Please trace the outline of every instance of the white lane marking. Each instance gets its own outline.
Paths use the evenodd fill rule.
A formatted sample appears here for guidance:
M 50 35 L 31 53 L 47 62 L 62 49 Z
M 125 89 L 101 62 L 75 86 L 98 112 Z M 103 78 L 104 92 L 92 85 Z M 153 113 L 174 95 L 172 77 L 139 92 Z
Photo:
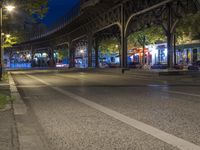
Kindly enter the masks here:
M 175 94 L 184 95 L 196 97 L 200 97 L 200 95 L 196 94 L 189 93 L 177 91 L 163 91 L 166 92 Z
M 115 111 L 98 104 L 88 100 L 84 98 L 70 92 L 69 92 L 57 87 L 54 87 L 49 83 L 34 76 L 30 75 L 25 75 L 40 82 L 59 92 L 80 102 L 93 108 L 110 116 L 133 127 L 141 131 L 151 135 L 156 138 L 161 140 L 169 144 L 182 150 L 200 150 L 200 146 L 194 144 L 183 139 L 177 137 L 171 134 L 165 132 L 149 125 L 134 119 L 126 116 Z
M 153 78 L 144 77 L 134 76 L 125 76 L 113 75 L 116 77 L 124 77 L 120 79 L 124 79 L 122 80 L 130 79 L 135 80 L 136 79 L 140 80 L 153 81 L 151 80 L 161 82 L 165 84 L 166 83 L 167 85 L 167 81 L 157 79 Z M 82 81 L 83 80 L 86 81 L 88 80 L 89 81 L 91 80 L 85 76 L 81 76 L 80 76 Z M 64 75 L 56 74 L 57 76 L 64 77 L 68 77 L 68 74 L 67 76 L 63 74 Z M 102 83 L 102 80 L 101 82 L 99 81 L 100 82 L 94 81 L 91 82 L 98 83 Z M 107 75 L 103 74 L 103 76 L 114 76 L 112 75 Z M 76 79 L 81 79 L 78 78 L 72 77 L 72 78 Z M 71 75 L 70 77 L 71 78 Z
M 37 88 L 48 87 L 45 85 L 19 85 L 16 87 L 21 88 Z

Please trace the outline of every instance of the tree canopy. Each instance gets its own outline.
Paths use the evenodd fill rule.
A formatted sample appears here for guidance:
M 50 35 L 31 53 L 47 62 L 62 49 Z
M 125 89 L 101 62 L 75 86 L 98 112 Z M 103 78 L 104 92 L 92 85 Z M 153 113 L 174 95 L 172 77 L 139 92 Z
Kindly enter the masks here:
M 157 26 L 151 26 L 153 27 L 145 28 L 143 30 L 135 32 L 128 37 L 128 49 L 134 48 L 137 47 L 143 47 L 144 45 L 153 44 L 154 44 L 159 41 L 165 41 L 166 39 L 164 32 L 162 28 L 163 27 Z
M 20 8 L 21 7 L 24 11 L 30 15 L 36 14 L 34 15 L 37 15 L 33 17 L 36 17 L 43 18 L 48 11 L 48 0 L 14 0 L 14 4 L 15 2 L 17 6 L 18 4 Z
M 68 50 L 64 49 L 58 49 L 58 58 L 59 60 L 63 60 L 64 58 L 68 58 L 69 57 L 69 53 Z
M 101 41 L 100 46 L 99 48 L 102 54 L 115 54 L 119 53 L 120 46 L 118 41 L 117 38 L 116 38 L 112 37 L 114 38 L 105 39 Z
M 190 14 L 180 20 L 177 26 L 175 31 L 176 39 L 176 44 L 183 44 L 193 41 L 191 40 L 199 39 L 200 37 L 200 12 L 195 13 L 197 14 Z M 149 28 L 144 28 L 143 30 L 136 32 L 132 34 L 128 37 L 128 49 L 130 49 L 136 47 L 142 47 L 145 45 L 158 43 L 156 42 L 162 42 L 166 41 L 166 37 L 164 31 L 161 26 L 158 26 L 156 25 Z
M 48 11 L 48 0 L 14 0 L 10 1 L 8 0 L 4 0 L 3 3 L 7 5 L 7 4 L 11 4 L 15 6 L 16 7 L 16 11 L 17 13 L 12 14 L 12 15 L 8 13 L 4 13 L 3 22 L 3 31 L 4 33 L 8 33 L 11 35 L 10 37 L 5 39 L 4 42 L 4 46 L 2 47 L 9 47 L 13 45 L 14 44 L 22 42 L 27 35 L 27 33 L 34 32 L 36 32 L 32 29 L 38 28 L 42 28 L 41 20 L 45 15 Z M 26 28 L 26 26 L 29 26 L 29 28 Z
M 184 18 L 181 19 L 178 24 L 176 29 L 177 43 L 178 44 L 183 44 L 189 42 L 190 42 L 195 39 L 199 39 L 200 37 L 200 12 L 195 13 L 197 14 L 190 14 Z

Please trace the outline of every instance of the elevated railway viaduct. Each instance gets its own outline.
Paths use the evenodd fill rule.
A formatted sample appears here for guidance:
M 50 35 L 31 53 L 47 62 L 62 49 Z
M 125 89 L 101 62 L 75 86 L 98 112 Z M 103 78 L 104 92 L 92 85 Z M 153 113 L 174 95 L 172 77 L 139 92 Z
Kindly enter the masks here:
M 44 51 L 48 53 L 49 57 L 53 59 L 53 49 L 64 48 L 69 52 L 70 67 L 74 67 L 75 51 L 75 47 L 79 44 L 83 44 L 87 46 L 88 67 L 92 67 L 92 52 L 95 52 L 95 66 L 99 67 L 98 60 L 98 45 L 101 40 L 107 36 L 116 36 L 120 43 L 120 65 L 123 69 L 127 67 L 127 37 L 132 33 L 140 30 L 145 27 L 149 27 L 155 25 L 159 25 L 163 27 L 167 39 L 168 57 L 168 66 L 173 68 L 174 62 L 173 58 L 174 53 L 173 46 L 173 37 L 176 26 L 180 19 L 191 13 L 197 13 L 200 9 L 200 0 L 81 0 L 79 4 L 78 4 L 69 12 L 51 29 L 47 32 L 43 33 L 35 34 L 35 36 L 24 42 L 11 48 L 8 52 L 21 51 L 19 52 L 30 51 L 32 55 L 38 51 Z

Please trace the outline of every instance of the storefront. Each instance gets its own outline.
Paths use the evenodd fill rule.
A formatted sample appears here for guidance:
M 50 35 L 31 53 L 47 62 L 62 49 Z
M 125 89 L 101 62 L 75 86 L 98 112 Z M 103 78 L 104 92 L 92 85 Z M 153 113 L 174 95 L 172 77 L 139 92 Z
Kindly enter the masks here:
M 144 57 L 144 62 L 145 64 L 149 64 L 151 62 L 152 56 L 149 52 L 148 48 L 145 48 L 143 53 L 143 49 L 141 48 L 135 48 L 128 51 L 128 63 L 134 63 L 132 62 L 137 63 L 143 64 L 141 63 L 143 63 L 143 59 Z M 145 55 L 145 57 L 142 56 Z
M 186 65 L 191 64 L 197 61 L 200 61 L 200 41 L 196 40 L 198 41 L 194 41 L 188 44 L 180 45 L 179 45 L 175 48 L 177 49 L 176 52 L 176 62 L 177 64 L 181 64 Z
M 4 59 L 5 57 L 4 62 L 5 67 L 10 68 L 30 68 L 31 66 L 31 54 L 29 52 L 25 52 L 21 53 L 17 52 L 15 53 L 13 53 L 13 55 L 11 57 L 7 55 L 7 57 L 5 54 Z
M 47 53 L 45 52 L 42 53 L 38 52 L 39 53 L 35 53 L 32 61 L 32 67 L 48 67 L 50 62 L 49 61 L 49 57 Z
M 144 60 L 144 64 L 152 65 L 157 64 L 166 64 L 167 62 L 167 45 L 166 43 L 162 43 L 162 44 L 149 45 L 144 49 L 144 53 L 142 48 L 134 48 L 128 51 L 128 62 L 130 63 L 135 62 L 133 63 L 138 63 L 143 64 L 143 58 Z M 142 56 L 145 55 L 144 57 Z
M 99 66 L 102 68 L 109 67 L 119 67 L 120 65 L 120 58 L 119 54 L 100 54 L 99 62 Z
M 75 67 L 78 68 L 87 68 L 88 66 L 88 53 L 87 55 L 88 52 L 86 48 L 84 47 L 80 47 L 76 49 L 75 52 Z

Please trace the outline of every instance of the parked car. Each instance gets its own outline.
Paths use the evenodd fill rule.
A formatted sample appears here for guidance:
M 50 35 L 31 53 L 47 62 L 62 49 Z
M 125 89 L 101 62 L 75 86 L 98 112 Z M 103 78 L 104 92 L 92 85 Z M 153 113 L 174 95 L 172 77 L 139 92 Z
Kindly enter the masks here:
M 109 65 L 105 62 L 100 62 L 99 66 L 101 67 L 99 68 L 109 68 Z
M 195 62 L 197 66 L 198 65 L 200 68 L 200 61 L 197 61 Z
M 152 67 L 151 65 L 151 69 L 167 69 L 168 67 L 168 65 L 166 64 L 156 63 L 158 64 L 154 64 Z
M 184 65 L 180 64 L 176 64 L 175 66 L 174 64 L 174 68 L 178 70 L 183 70 L 184 69 Z
M 140 63 L 136 62 L 131 62 L 128 64 L 129 68 L 140 69 L 142 68 L 142 65 Z
M 197 61 L 192 64 L 193 65 L 188 66 L 188 70 L 194 70 L 195 71 L 200 70 L 200 61 Z
M 109 68 L 116 68 L 120 67 L 120 65 L 116 63 L 110 63 L 108 64 Z

